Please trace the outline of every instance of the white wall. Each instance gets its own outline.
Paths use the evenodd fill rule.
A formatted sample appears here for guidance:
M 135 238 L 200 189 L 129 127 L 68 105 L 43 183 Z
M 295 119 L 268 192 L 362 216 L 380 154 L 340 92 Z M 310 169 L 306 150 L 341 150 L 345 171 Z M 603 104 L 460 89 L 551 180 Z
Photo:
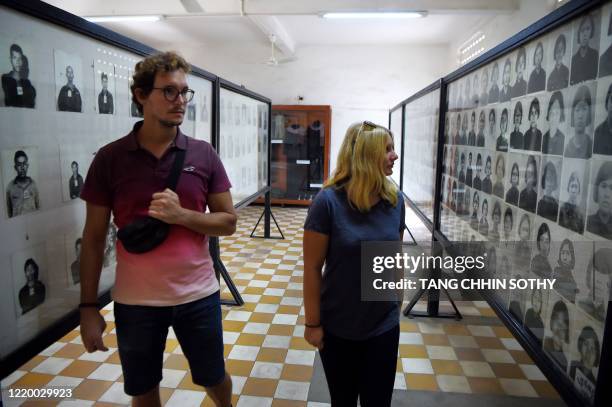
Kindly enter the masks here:
M 515 13 L 493 15 L 484 19 L 482 23 L 473 29 L 466 37 L 460 37 L 450 42 L 449 51 L 449 62 L 450 72 L 460 67 L 457 56 L 457 49 L 476 32 L 481 31 L 487 36 L 481 44 L 485 48 L 485 52 L 501 43 L 537 21 L 554 10 L 558 0 L 520 0 L 520 7 Z
M 297 104 L 297 95 L 303 96 L 303 104 L 332 105 L 332 124 L 330 170 L 334 168 L 339 147 L 348 125 L 356 121 L 369 120 L 387 126 L 389 108 L 436 80 L 449 71 L 448 60 L 448 49 L 447 45 L 433 46 L 304 46 L 297 48 L 297 61 L 273 67 L 264 64 L 270 51 L 263 47 L 245 47 L 238 44 L 226 44 L 225 48 L 187 48 L 182 46 L 179 50 L 189 61 L 196 65 L 271 98 L 274 104 Z

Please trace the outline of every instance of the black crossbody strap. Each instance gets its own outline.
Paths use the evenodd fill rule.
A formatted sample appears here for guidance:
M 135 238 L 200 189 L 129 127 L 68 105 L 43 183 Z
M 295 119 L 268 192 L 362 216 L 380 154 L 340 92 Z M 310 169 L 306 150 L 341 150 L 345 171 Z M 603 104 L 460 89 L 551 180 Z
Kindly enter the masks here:
M 175 152 L 175 157 L 172 169 L 166 182 L 166 187 L 174 191 L 175 191 L 179 178 L 181 174 L 186 152 L 185 150 L 179 149 Z

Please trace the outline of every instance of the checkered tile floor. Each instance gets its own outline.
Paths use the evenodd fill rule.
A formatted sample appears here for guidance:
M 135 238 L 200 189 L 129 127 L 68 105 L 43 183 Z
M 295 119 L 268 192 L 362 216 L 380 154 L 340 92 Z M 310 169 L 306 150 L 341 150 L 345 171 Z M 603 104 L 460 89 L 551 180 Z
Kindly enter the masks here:
M 314 367 L 315 351 L 303 338 L 303 302 L 302 298 L 303 264 L 301 257 L 301 235 L 306 209 L 274 208 L 274 213 L 285 235 L 285 240 L 251 239 L 249 235 L 261 212 L 262 207 L 251 207 L 241 211 L 238 229 L 235 235 L 221 240 L 223 261 L 247 304 L 241 307 L 223 307 L 224 340 L 227 368 L 233 379 L 233 404 L 238 407 L 279 406 L 324 407 L 330 404 L 307 401 Z M 492 325 L 471 325 L 461 321 L 430 322 L 423 320 L 402 318 L 399 355 L 397 360 L 396 389 L 556 398 L 560 397 L 511 334 L 501 323 Z M 110 351 L 90 354 L 84 352 L 77 328 L 39 354 L 2 382 L 2 387 L 32 387 L 69 386 L 74 389 L 74 400 L 64 401 L 59 405 L 126 405 L 131 400 L 124 393 L 111 304 L 102 311 L 108 324 L 104 340 Z M 163 379 L 161 383 L 162 401 L 169 406 L 214 406 L 201 389 L 192 383 L 187 362 L 171 330 L 165 349 Z M 484 301 L 461 301 L 457 304 L 464 315 L 494 319 L 494 313 Z M 226 288 L 222 296 L 231 298 Z

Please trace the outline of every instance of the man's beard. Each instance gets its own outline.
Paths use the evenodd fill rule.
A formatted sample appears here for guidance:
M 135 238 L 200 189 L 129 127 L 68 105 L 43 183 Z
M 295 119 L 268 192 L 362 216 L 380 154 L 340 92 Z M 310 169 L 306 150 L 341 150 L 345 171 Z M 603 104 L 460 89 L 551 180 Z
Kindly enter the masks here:
M 176 127 L 181 125 L 183 120 L 179 120 L 178 122 L 174 121 L 164 120 L 159 120 L 160 124 L 165 127 L 170 128 Z

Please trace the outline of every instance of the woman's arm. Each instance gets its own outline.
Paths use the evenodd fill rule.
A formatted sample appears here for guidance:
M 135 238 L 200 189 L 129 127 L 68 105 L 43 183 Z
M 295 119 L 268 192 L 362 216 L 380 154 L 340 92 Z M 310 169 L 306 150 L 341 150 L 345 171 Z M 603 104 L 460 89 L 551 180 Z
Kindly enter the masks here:
M 321 326 L 320 313 L 320 299 L 322 275 L 322 269 L 327 254 L 329 239 L 329 235 L 305 229 L 303 239 L 304 274 L 303 291 L 305 314 L 305 323 L 307 326 L 305 330 L 305 339 L 312 345 L 320 349 L 323 347 L 323 331 Z

